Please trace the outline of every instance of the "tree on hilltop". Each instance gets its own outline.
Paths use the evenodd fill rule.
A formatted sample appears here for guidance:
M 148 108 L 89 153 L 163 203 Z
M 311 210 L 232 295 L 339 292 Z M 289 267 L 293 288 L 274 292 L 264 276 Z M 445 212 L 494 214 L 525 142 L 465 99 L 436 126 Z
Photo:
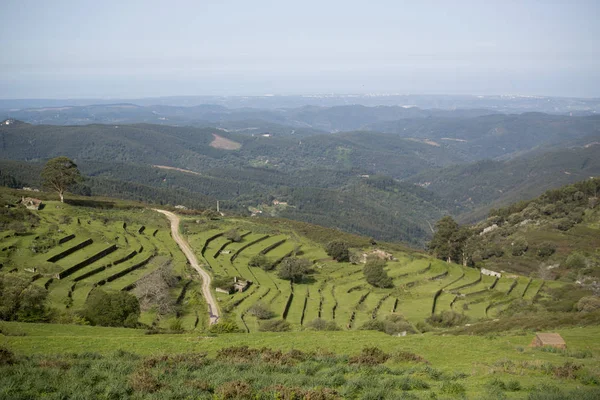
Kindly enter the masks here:
M 44 167 L 41 174 L 44 186 L 55 191 L 59 194 L 61 202 L 64 202 L 64 193 L 70 186 L 82 180 L 82 178 L 76 164 L 68 158 L 64 156 L 60 156 L 49 160 Z

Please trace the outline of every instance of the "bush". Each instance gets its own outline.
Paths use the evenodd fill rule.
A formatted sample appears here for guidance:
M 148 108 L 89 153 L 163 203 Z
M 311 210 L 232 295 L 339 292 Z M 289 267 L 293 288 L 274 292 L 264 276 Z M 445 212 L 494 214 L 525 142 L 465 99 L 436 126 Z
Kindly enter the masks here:
M 292 330 L 288 321 L 282 320 L 271 320 L 267 321 L 259 323 L 259 331 L 264 332 L 283 332 Z
M 514 256 L 521 256 L 527 251 L 529 246 L 528 245 L 527 241 L 523 239 L 516 239 L 512 244 L 511 254 Z
M 242 238 L 237 229 L 232 229 L 224 233 L 225 238 L 233 242 L 239 242 L 243 239 Z
M 460 325 L 464 325 L 469 320 L 467 316 L 451 311 L 447 310 L 442 312 L 441 314 L 434 314 L 426 320 L 430 325 L 440 327 L 446 327 L 446 328 Z
M 335 260 L 339 262 L 346 262 L 350 261 L 350 253 L 348 244 L 345 242 L 336 240 L 328 243 L 325 248 L 327 254 Z
M 105 292 L 99 289 L 94 289 L 86 301 L 83 311 L 83 315 L 92 325 L 111 326 L 125 326 L 126 322 L 131 327 L 133 320 L 136 324 L 140 313 L 140 308 L 138 300 L 135 296 L 127 292 L 122 291 L 111 293 Z
M 0 275 L 0 320 L 16 320 L 26 322 L 43 322 L 47 320 L 47 311 L 45 306 L 45 302 L 48 294 L 47 290 L 42 287 L 32 284 L 28 280 L 12 274 L 8 275 Z
M 546 258 L 550 256 L 555 253 L 556 249 L 556 245 L 552 243 L 548 242 L 544 242 L 539 245 L 539 246 L 537 250 L 537 255 L 541 258 Z
M 385 363 L 391 356 L 376 347 L 366 347 L 362 349 L 360 354 L 352 357 L 348 360 L 350 364 L 356 364 L 360 365 L 373 366 Z
M 319 331 L 336 331 L 341 329 L 336 325 L 337 324 L 333 321 L 327 321 L 320 318 L 317 318 L 307 323 L 306 327 L 309 329 Z
M 301 282 L 306 275 L 308 274 L 309 268 L 311 264 L 308 260 L 295 257 L 287 257 L 282 260 L 278 270 L 278 275 L 280 279 L 289 280 L 293 282 Z
M 218 387 L 216 391 L 219 397 L 217 398 L 226 400 L 229 399 L 234 399 L 238 400 L 247 399 L 253 399 L 253 392 L 251 386 L 247 382 L 241 381 L 233 381 L 231 382 L 227 382 Z
M 365 278 L 369 284 L 376 287 L 383 288 L 388 288 L 393 287 L 393 283 L 392 279 L 388 275 L 384 268 L 386 264 L 385 260 L 375 259 L 369 259 L 365 265 L 363 271 Z
M 569 255 L 564 263 L 564 267 L 571 269 L 582 269 L 586 267 L 586 259 L 582 254 L 575 252 L 574 252 Z
M 135 391 L 145 393 L 153 393 L 159 390 L 161 386 L 157 379 L 153 376 L 149 370 L 145 369 L 141 369 L 134 372 L 130 377 L 129 381 L 130 385 Z
M 261 268 L 266 271 L 273 269 L 274 266 L 264 254 L 256 254 L 249 260 L 248 265 L 251 267 L 257 267 Z
M 222 321 L 212 325 L 209 328 L 209 332 L 212 333 L 218 334 L 235 333 L 239 333 L 243 331 L 233 322 L 227 321 Z
M 231 293 L 234 289 L 235 278 L 230 276 L 215 276 L 211 282 L 211 286 L 216 289 L 217 288 L 225 290 Z
M 267 305 L 264 304 L 259 302 L 255 304 L 248 309 L 248 313 L 249 313 L 259 319 L 263 320 L 273 318 L 274 314 Z
M 462 397 L 465 395 L 466 391 L 465 387 L 461 384 L 456 382 L 449 382 L 447 381 L 442 384 L 441 391 L 442 393 L 458 397 L 458 396 Z
M 590 312 L 595 311 L 600 309 L 600 297 L 596 296 L 585 296 L 587 297 L 582 297 L 577 303 L 577 310 L 581 312 Z
M 4 347 L 0 347 L 0 366 L 7 365 L 11 365 L 15 363 L 16 359 L 13 353 L 8 349 Z

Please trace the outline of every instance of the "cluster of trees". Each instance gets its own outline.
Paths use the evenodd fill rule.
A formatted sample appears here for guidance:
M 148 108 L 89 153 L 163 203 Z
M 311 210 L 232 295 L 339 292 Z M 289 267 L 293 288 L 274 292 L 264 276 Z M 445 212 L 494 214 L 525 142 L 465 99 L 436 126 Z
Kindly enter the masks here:
M 45 302 L 49 293 L 45 288 L 31 284 L 29 280 L 13 274 L 4 274 L 0 276 L 0 320 L 11 321 L 34 322 L 44 322 L 48 320 L 49 316 L 49 311 L 46 307 Z
M 91 293 L 86 301 L 85 306 L 81 315 L 93 325 L 110 326 L 117 327 L 121 326 L 133 328 L 138 326 L 138 320 L 140 313 L 140 305 L 138 299 L 133 295 L 127 292 L 122 291 L 114 292 L 106 292 L 100 289 L 94 289 Z

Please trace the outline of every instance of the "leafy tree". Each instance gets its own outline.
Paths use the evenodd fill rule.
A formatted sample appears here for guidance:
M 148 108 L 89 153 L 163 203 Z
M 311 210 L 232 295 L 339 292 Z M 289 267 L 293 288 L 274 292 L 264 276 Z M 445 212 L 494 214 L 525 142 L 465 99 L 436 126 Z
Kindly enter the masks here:
M 249 260 L 248 265 L 252 267 L 259 267 L 266 271 L 273 269 L 274 267 L 273 263 L 271 263 L 269 259 L 263 254 L 256 254 Z
M 278 277 L 285 280 L 289 280 L 293 282 L 301 282 L 308 273 L 310 265 L 310 263 L 308 260 L 295 257 L 287 257 L 282 260 L 278 270 Z
M 274 314 L 268 306 L 263 303 L 259 302 L 250 307 L 248 310 L 249 313 L 257 318 L 262 320 L 271 318 L 275 315 Z
M 130 293 L 121 291 L 117 292 L 105 292 L 99 289 L 95 289 L 89 296 L 85 304 L 83 315 L 92 325 L 111 326 L 123 326 L 134 327 L 140 314 L 140 306 L 137 298 Z
M 573 269 L 582 269 L 586 267 L 586 257 L 581 254 L 576 252 L 572 252 L 567 258 L 564 264 L 566 268 Z
M 376 287 L 383 288 L 388 288 L 393 286 L 393 281 L 387 274 L 384 268 L 386 264 L 385 260 L 383 260 L 376 258 L 370 258 L 365 265 L 363 271 L 366 280 L 370 284 Z
M 76 164 L 69 158 L 62 156 L 51 159 L 47 162 L 42 171 L 41 174 L 44 186 L 57 192 L 60 196 L 61 202 L 64 202 L 64 193 L 70 186 L 82 180 L 82 178 Z
M 36 285 L 32 285 L 28 280 L 12 275 L 4 275 L 0 277 L 0 320 L 16 320 L 26 322 L 41 322 L 46 320 L 47 316 L 45 303 L 48 293 L 45 289 Z
M 339 262 L 348 262 L 350 259 L 350 254 L 349 247 L 347 243 L 343 241 L 336 240 L 328 243 L 325 248 L 327 254 L 335 260 Z
M 429 249 L 435 257 L 450 262 L 454 259 L 456 259 L 457 248 L 454 237 L 459 231 L 459 225 L 455 222 L 453 218 L 449 216 L 445 216 L 436 223 L 436 230 L 429 244 Z
M 239 242 L 243 239 L 237 229 L 232 229 L 226 232 L 225 232 L 224 236 L 229 240 L 233 242 Z

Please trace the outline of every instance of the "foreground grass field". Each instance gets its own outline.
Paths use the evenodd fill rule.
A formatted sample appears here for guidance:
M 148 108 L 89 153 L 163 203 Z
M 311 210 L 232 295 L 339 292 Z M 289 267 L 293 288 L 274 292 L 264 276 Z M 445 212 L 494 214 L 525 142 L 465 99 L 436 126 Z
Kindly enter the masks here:
M 52 398 L 73 397 L 65 392 L 79 387 L 84 394 L 108 398 L 109 391 L 115 391 L 117 397 L 153 396 L 157 398 L 228 398 L 223 387 L 240 380 L 247 381 L 255 395 L 267 387 L 279 384 L 306 389 L 330 388 L 344 398 L 534 398 L 564 398 L 560 397 L 535 397 L 543 393 L 575 391 L 582 398 L 590 390 L 590 396 L 597 396 L 600 382 L 600 327 L 558 329 L 569 346 L 566 352 L 552 352 L 528 347 L 534 332 L 518 332 L 489 336 L 460 336 L 427 334 L 402 337 L 394 337 L 371 331 L 229 334 L 214 336 L 201 336 L 189 333 L 176 335 L 145 335 L 143 331 L 134 329 L 2 322 L 0 326 L 0 345 L 12 351 L 20 361 L 16 365 L 0 367 L 0 392 L 4 398 L 26 398 L 25 394 L 35 389 L 38 376 L 48 377 L 46 389 Z M 240 357 L 222 358 L 222 350 L 233 346 L 246 346 L 257 349 L 264 347 L 285 352 L 295 350 L 316 355 L 288 362 L 274 361 L 265 357 L 252 361 Z M 371 365 L 350 362 L 362 349 L 375 346 L 390 357 L 384 363 Z M 84 365 L 90 375 L 104 373 L 104 378 L 96 382 L 90 377 L 85 385 L 73 386 Z M 176 354 L 188 355 L 205 352 L 207 360 L 190 366 L 191 359 L 176 360 Z M 157 387 L 141 389 L 134 379 L 138 374 L 148 374 Z M 111 368 L 120 372 L 109 378 Z M 163 360 L 153 364 L 148 358 Z M 202 380 L 204 389 L 198 388 Z

